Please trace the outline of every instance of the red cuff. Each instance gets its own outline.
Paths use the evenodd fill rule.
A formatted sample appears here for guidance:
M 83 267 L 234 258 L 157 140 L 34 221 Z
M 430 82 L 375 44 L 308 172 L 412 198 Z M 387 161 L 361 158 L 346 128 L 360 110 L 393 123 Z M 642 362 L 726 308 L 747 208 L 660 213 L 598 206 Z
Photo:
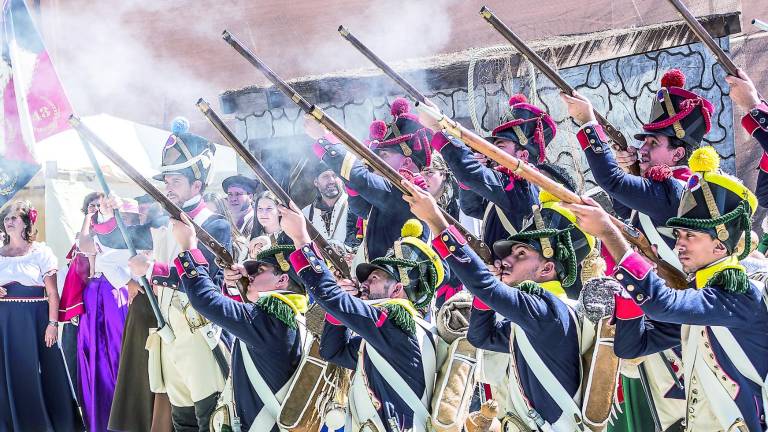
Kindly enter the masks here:
M 449 142 L 448 138 L 441 132 L 439 132 L 434 134 L 430 144 L 436 151 L 440 152 L 445 145 Z
M 759 129 L 768 130 L 768 125 L 761 125 L 758 120 L 753 117 L 751 113 L 754 109 L 761 111 L 765 114 L 768 114 L 768 105 L 763 102 L 753 108 L 749 110 L 749 112 L 742 117 L 741 121 L 742 127 L 746 130 L 748 134 L 752 135 L 756 129 L 761 128 Z
M 768 155 L 764 151 L 760 160 L 759 167 L 764 172 L 768 173 Z
M 466 190 L 470 190 L 472 189 L 468 186 L 460 182 L 458 182 L 458 185 L 461 189 Z
M 488 311 L 492 309 L 481 300 L 477 297 L 476 296 L 473 298 L 473 302 L 472 304 L 473 308 L 483 311 Z
M 580 129 L 577 133 L 577 139 L 582 149 L 582 150 L 586 150 L 589 146 L 596 144 L 593 132 L 597 135 L 597 139 L 598 139 L 602 142 L 608 142 L 607 137 L 601 125 L 597 124 L 590 124 Z
M 156 277 L 166 277 L 164 278 L 170 277 L 171 273 L 170 270 L 170 266 L 166 263 L 156 261 L 153 265 L 151 276 Z
M 326 321 L 331 324 L 337 326 L 339 326 L 343 324 L 330 314 L 326 312 L 325 317 Z
M 460 246 L 464 246 L 467 242 L 463 235 L 459 232 L 457 228 L 452 225 L 434 238 L 432 242 L 433 247 L 440 257 L 444 259 L 451 255 L 455 250 L 457 246 L 448 243 L 456 243 Z
M 114 216 L 105 222 L 101 223 L 92 223 L 92 230 L 97 234 L 101 235 L 105 235 L 111 233 L 117 227 L 116 220 Z M 94 219 L 92 219 L 92 222 L 98 219 L 94 216 Z
M 652 265 L 642 256 L 638 252 L 633 252 L 623 260 L 619 265 L 619 267 L 630 273 L 636 280 L 643 280 L 652 269 Z
M 297 274 L 306 268 L 311 266 L 310 262 L 305 255 L 303 251 L 304 247 L 308 247 L 305 245 L 302 249 L 296 250 L 289 255 L 289 260 L 294 270 Z
M 359 194 L 359 193 L 347 185 L 344 185 L 345 189 L 348 195 L 352 197 L 360 195 Z
M 620 296 L 622 295 L 615 294 L 615 318 L 622 320 L 630 320 L 642 317 L 644 313 L 641 308 L 637 305 L 633 299 Z

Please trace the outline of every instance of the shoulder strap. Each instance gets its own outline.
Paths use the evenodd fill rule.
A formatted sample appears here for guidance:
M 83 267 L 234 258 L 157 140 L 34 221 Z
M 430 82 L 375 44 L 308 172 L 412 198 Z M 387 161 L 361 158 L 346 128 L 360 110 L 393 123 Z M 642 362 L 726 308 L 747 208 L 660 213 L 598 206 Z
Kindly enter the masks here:
M 665 241 L 662 239 L 660 234 L 652 222 L 649 216 L 641 212 L 637 212 L 637 215 L 644 232 L 651 244 L 656 245 L 659 256 L 666 262 L 672 265 L 679 270 L 682 270 L 682 265 L 680 262 L 678 257 Z
M 534 375 L 544 388 L 558 405 L 563 412 L 562 416 L 572 420 L 573 430 L 583 430 L 582 417 L 580 408 L 547 366 L 533 347 L 524 331 L 518 326 L 514 326 L 515 337 L 520 351 Z
M 372 364 L 376 369 L 389 384 L 391 387 L 399 390 L 399 395 L 404 401 L 414 412 L 414 430 L 419 430 L 418 427 L 425 427 L 430 416 L 429 410 L 422 398 L 417 395 L 410 386 L 388 361 L 381 356 L 370 344 L 365 344 L 365 351 L 370 359 Z M 425 353 L 426 339 L 432 340 L 427 333 L 417 325 L 417 336 L 419 340 L 423 355 L 422 360 L 425 376 L 425 393 L 431 394 L 430 385 L 433 385 L 434 379 L 430 380 L 426 379 L 428 374 L 434 375 L 435 368 L 434 359 L 434 349 L 431 350 L 432 355 Z M 432 358 L 431 367 L 431 372 L 430 369 L 429 360 L 430 356 Z
M 516 234 L 517 231 L 502 210 L 495 204 L 489 201 L 483 217 L 484 230 L 487 223 L 488 223 L 491 211 L 495 211 L 496 214 L 502 226 L 505 230 L 510 236 Z

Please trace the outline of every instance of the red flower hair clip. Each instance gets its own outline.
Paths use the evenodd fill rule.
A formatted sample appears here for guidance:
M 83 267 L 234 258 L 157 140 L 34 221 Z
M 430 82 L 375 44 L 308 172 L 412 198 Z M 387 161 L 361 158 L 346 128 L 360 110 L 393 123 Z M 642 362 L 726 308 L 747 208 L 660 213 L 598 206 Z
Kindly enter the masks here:
M 33 208 L 29 210 L 28 215 L 30 221 L 30 225 L 34 225 L 36 223 L 38 215 L 38 213 L 36 209 Z

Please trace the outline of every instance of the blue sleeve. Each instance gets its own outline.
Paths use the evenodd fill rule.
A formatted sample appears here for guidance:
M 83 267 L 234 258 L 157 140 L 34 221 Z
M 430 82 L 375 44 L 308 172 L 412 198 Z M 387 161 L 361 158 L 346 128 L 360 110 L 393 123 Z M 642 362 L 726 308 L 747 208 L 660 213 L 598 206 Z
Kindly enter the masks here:
M 365 219 L 367 218 L 372 208 L 371 204 L 358 195 L 350 195 L 348 199 L 349 210 L 348 214 L 352 214 L 355 218 L 354 224 L 356 229 L 356 218 L 359 217 Z
M 637 210 L 652 217 L 676 214 L 683 188 L 682 184 L 673 178 L 661 181 L 656 181 L 629 174 L 619 167 L 609 146 L 600 126 L 586 126 L 577 133 L 577 137 L 582 146 L 596 183 L 618 202 L 629 208 Z
M 311 245 L 306 245 L 291 254 L 290 259 L 293 267 L 316 302 L 334 318 L 343 325 L 361 337 L 375 349 L 385 353 L 389 346 L 381 327 L 385 325 L 393 325 L 388 323 L 385 312 L 366 303 L 362 300 L 352 296 L 339 287 L 323 260 L 316 255 Z
M 203 224 L 205 230 L 223 246 L 227 250 L 232 254 L 232 242 L 230 226 L 228 222 L 222 217 L 218 217 L 214 216 Z M 216 258 L 212 252 L 207 247 L 203 246 L 201 250 L 209 264 L 209 274 L 214 283 L 219 286 L 223 285 L 223 273 L 218 266 Z
M 614 341 L 614 352 L 619 358 L 632 359 L 651 354 L 657 353 L 679 345 L 681 341 L 681 325 L 666 323 L 650 320 L 643 316 L 630 319 L 616 319 L 616 331 Z
M 510 351 L 511 322 L 506 319 L 498 319 L 494 310 L 485 310 L 474 307 L 471 310 L 470 322 L 467 334 L 467 339 L 475 348 L 506 353 Z
M 691 288 L 680 290 L 672 289 L 652 270 L 650 265 L 638 253 L 633 253 L 620 264 L 616 276 L 636 303 L 650 319 L 670 323 L 739 328 L 752 327 L 756 325 L 764 325 L 765 308 L 762 304 L 760 292 L 753 285 L 743 294 L 727 292 L 717 287 L 698 289 Z
M 451 227 L 438 235 L 433 241 L 433 245 L 440 255 L 449 264 L 451 272 L 455 273 L 467 289 L 480 301 L 517 325 L 528 334 L 533 334 L 545 330 L 552 330 L 553 326 L 564 328 L 562 324 L 570 320 L 568 311 L 559 307 L 547 295 L 537 295 L 526 293 L 516 288 L 508 286 L 492 275 L 484 263 L 468 245 L 455 228 Z
M 181 284 L 193 308 L 210 321 L 228 331 L 249 345 L 255 347 L 269 345 L 272 341 L 274 332 L 266 331 L 276 325 L 285 325 L 279 323 L 253 304 L 247 304 L 235 301 L 223 295 L 219 286 L 213 283 L 208 273 L 208 265 L 201 258 L 199 251 L 186 251 L 174 261 L 186 270 L 181 278 Z
M 392 213 L 399 214 L 410 211 L 408 204 L 401 199 L 402 193 L 386 179 L 380 175 L 371 171 L 358 159 L 339 144 L 333 144 L 326 140 L 322 139 L 317 142 L 326 149 L 322 160 L 341 177 L 348 186 L 356 192 L 366 201 L 384 213 Z
M 321 339 L 320 352 L 321 357 L 326 360 L 340 366 L 351 370 L 355 370 L 357 365 L 358 355 L 362 339 L 358 336 L 353 335 L 351 331 L 345 327 L 340 325 L 335 325 L 325 322 Z

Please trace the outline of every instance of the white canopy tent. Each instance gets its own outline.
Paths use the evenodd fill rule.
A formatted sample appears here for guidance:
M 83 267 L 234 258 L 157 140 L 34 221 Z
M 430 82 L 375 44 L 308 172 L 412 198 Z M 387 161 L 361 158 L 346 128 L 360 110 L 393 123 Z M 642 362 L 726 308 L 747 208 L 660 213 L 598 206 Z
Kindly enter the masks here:
M 77 133 L 73 130 L 68 130 L 35 144 L 35 154 L 43 167 L 45 179 L 45 242 L 52 248 L 62 265 L 64 257 L 74 242 L 75 234 L 82 227 L 83 215 L 80 211 L 83 199 L 88 193 L 102 190 L 95 177 L 93 169 Z M 171 132 L 103 114 L 81 118 L 83 122 L 134 167 L 148 178 L 158 173 L 162 149 Z M 125 197 L 134 197 L 145 194 L 121 170 L 94 148 L 98 162 L 114 194 Z M 224 146 L 217 146 L 213 167 L 212 190 L 220 190 L 221 180 L 237 172 L 236 156 L 233 150 Z M 162 189 L 162 185 L 155 183 Z

